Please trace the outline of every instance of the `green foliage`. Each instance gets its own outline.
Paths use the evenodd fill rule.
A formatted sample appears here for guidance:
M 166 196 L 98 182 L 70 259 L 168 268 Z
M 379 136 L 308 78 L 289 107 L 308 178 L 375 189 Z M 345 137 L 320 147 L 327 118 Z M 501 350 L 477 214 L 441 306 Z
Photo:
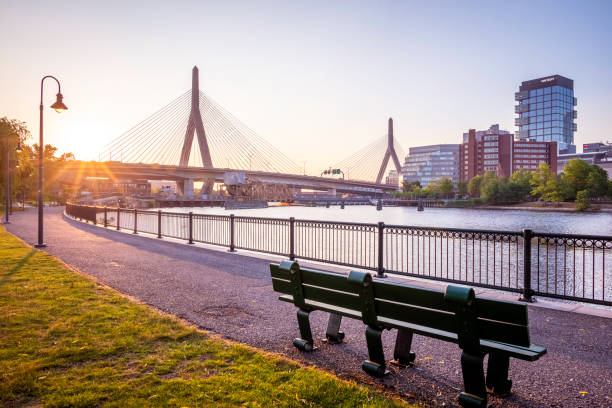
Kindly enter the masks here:
M 563 170 L 564 179 L 567 184 L 566 191 L 567 194 L 566 199 L 575 200 L 579 191 L 586 190 L 588 197 L 603 197 L 607 195 L 608 185 L 608 176 L 605 170 L 596 165 L 590 165 L 583 160 L 577 159 L 571 159 L 568 164 L 564 166 L 564 172 Z
M 587 190 L 582 190 L 577 193 L 577 196 L 575 201 L 576 207 L 575 205 L 576 210 L 582 212 L 588 209 L 590 205 L 590 204 L 588 200 L 588 194 Z
M 548 164 L 541 162 L 536 171 L 532 172 L 525 169 L 519 169 L 508 179 L 499 180 L 494 172 L 489 171 L 482 175 L 475 176 L 468 185 L 468 191 L 472 197 L 481 197 L 490 204 L 516 203 L 524 200 L 527 196 L 531 195 L 541 200 L 557 202 L 576 199 L 577 191 L 585 190 L 589 197 L 603 197 L 607 195 L 612 198 L 612 182 L 608 180 L 607 173 L 597 165 L 589 165 L 582 160 L 573 159 L 565 167 L 565 172 L 558 176 L 550 168 Z
M 24 122 L 3 117 L 0 120 L 0 175 L 0 197 L 3 205 L 5 201 L 5 187 L 6 179 L 5 174 L 7 163 L 7 152 L 8 154 L 12 191 L 12 200 L 23 184 L 21 178 L 21 173 L 17 165 L 27 167 L 28 163 L 22 160 L 22 153 L 15 150 L 19 144 L 24 149 L 26 140 L 31 136 Z
M 531 171 L 524 169 L 519 169 L 513 173 L 509 179 L 509 183 L 511 186 L 512 193 L 514 198 L 518 201 L 522 201 L 525 197 L 529 195 L 531 191 L 531 180 L 533 175 Z
M 445 177 L 443 177 L 439 180 L 438 187 L 440 192 L 443 196 L 447 197 L 451 196 L 454 190 L 454 186 L 451 180 Z
M 573 191 L 571 199 L 575 198 L 576 194 L 578 191 L 587 189 L 587 181 L 590 171 L 590 165 L 583 160 L 577 159 L 571 159 L 568 163 L 564 168 L 563 172 L 568 183 L 572 188 Z
M 445 177 L 441 177 L 440 179 L 434 180 L 423 189 L 423 193 L 424 192 L 428 198 L 437 198 L 442 197 L 449 198 L 452 194 L 454 190 L 454 186 L 451 180 Z
M 314 368 L 303 368 L 294 362 L 201 332 L 174 318 L 133 302 L 83 276 L 70 271 L 49 254 L 27 247 L 0 227 L 0 360 L 0 406 L 118 406 L 164 407 L 169 406 L 276 406 L 291 407 L 314 406 L 407 406 L 403 401 L 387 399 L 371 389 L 343 380 Z
M 468 191 L 471 197 L 480 197 L 481 191 L 481 186 L 483 177 L 481 175 L 477 175 L 471 179 L 468 185 Z
M 468 183 L 464 181 L 459 181 L 457 184 L 457 191 L 458 195 L 462 197 L 468 194 Z
M 600 167 L 596 165 L 589 165 L 589 174 L 587 177 L 587 192 L 590 197 L 603 197 L 607 194 L 608 186 L 608 176 L 606 171 Z
M 531 194 L 545 201 L 562 201 L 563 197 L 559 190 L 559 184 L 556 176 L 551 170 L 548 164 L 542 161 L 539 165 L 537 170 L 532 175 L 531 184 L 534 188 L 532 189 Z
M 489 178 L 483 178 L 483 182 L 481 188 L 481 198 L 490 203 L 495 204 L 499 203 L 501 201 L 501 197 L 502 183 L 496 178 Z

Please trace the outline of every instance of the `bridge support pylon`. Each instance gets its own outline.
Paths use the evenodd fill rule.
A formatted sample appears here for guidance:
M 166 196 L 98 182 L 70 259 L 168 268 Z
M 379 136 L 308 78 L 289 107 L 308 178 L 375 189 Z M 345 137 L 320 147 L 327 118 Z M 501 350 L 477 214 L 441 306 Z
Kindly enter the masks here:
M 388 124 L 388 143 L 386 152 L 377 177 L 376 179 L 376 183 L 381 184 L 383 176 L 388 164 L 389 159 L 392 158 L 394 164 L 399 176 L 401 169 L 401 165 L 396 152 L 394 148 L 393 125 L 393 119 L 389 117 Z
M 179 166 L 184 167 L 188 166 L 189 159 L 193 143 L 194 133 L 197 134 L 198 143 L 204 169 L 205 168 L 213 168 L 210 150 L 208 145 L 205 131 L 199 106 L 199 70 L 195 65 L 192 72 L 191 109 L 180 159 Z M 212 193 L 212 188 L 215 180 L 205 180 L 202 189 L 202 193 L 208 194 Z

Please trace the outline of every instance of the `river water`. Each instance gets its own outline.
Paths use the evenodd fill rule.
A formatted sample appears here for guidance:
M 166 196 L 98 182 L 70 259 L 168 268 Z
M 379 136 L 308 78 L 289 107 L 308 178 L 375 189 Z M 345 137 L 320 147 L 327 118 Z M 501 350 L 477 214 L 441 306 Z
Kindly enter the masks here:
M 426 208 L 421 213 L 414 207 L 384 207 L 382 211 L 377 211 L 375 206 L 346 206 L 343 210 L 338 206 L 322 207 L 284 206 L 261 209 L 235 210 L 225 210 L 221 208 L 171 208 L 162 210 L 172 212 L 190 212 L 202 214 L 228 215 L 277 218 L 285 218 L 293 217 L 297 219 L 370 223 L 384 222 L 386 224 L 442 228 L 478 229 L 512 231 L 520 231 L 524 229 L 531 229 L 538 232 L 567 234 L 612 235 L 612 213 L 586 213 L 546 212 L 523 210 L 498 210 L 439 208 Z

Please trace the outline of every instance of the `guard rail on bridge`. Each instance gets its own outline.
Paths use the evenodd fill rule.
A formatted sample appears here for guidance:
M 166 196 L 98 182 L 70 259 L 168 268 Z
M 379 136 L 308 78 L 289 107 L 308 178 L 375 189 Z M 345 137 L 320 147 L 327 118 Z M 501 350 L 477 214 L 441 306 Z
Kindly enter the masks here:
M 612 280 L 612 258 L 605 253 L 612 250 L 612 237 L 540 233 L 526 229 L 522 231 L 496 231 L 422 227 L 395 225 L 339 222 L 200 214 L 113 208 L 67 204 L 66 213 L 72 217 L 108 227 L 169 237 L 227 247 L 232 251 L 240 249 L 322 262 L 375 271 L 382 277 L 384 272 L 440 281 L 459 283 L 520 293 L 522 299 L 529 301 L 536 295 L 612 306 L 612 284 L 605 285 Z

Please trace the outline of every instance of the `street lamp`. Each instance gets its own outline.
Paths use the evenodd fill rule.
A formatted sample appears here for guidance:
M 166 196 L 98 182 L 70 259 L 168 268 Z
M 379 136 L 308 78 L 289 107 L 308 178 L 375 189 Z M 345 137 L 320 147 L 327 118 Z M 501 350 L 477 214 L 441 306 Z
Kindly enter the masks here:
M 44 153 L 43 134 L 43 86 L 45 79 L 50 78 L 54 79 L 58 86 L 58 92 L 56 95 L 56 102 L 50 107 L 60 114 L 63 111 L 68 109 L 63 102 L 63 96 L 61 93 L 61 84 L 54 76 L 44 76 L 41 81 L 41 95 L 39 108 L 40 110 L 39 153 L 38 164 L 39 171 L 38 178 L 38 243 L 34 246 L 37 248 L 43 248 L 47 246 L 43 242 L 43 157 Z

